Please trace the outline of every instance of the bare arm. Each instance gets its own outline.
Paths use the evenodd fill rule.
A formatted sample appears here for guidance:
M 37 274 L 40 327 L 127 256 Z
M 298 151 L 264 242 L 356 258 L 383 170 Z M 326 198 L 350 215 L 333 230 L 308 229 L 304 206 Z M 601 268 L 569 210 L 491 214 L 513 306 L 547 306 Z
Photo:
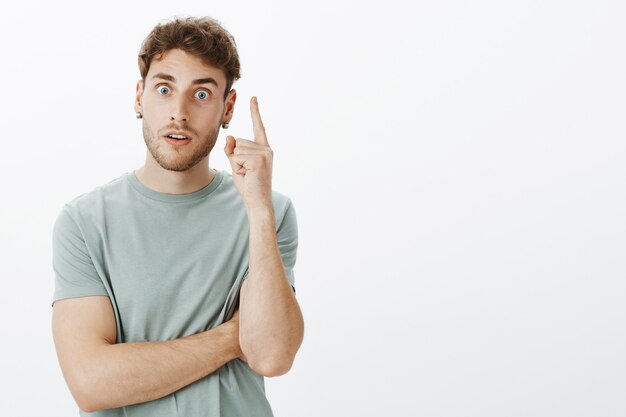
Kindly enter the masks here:
M 226 363 L 242 355 L 238 335 L 239 328 L 238 317 L 210 330 L 178 339 L 160 342 L 116 343 L 116 329 L 115 318 L 109 298 L 101 295 L 60 300 L 54 303 L 52 322 L 53 337 L 59 361 L 64 377 L 75 400 L 81 409 L 88 412 L 145 402 L 163 397 L 213 372 Z
M 250 105 L 254 134 L 254 141 L 228 136 L 224 150 L 233 170 L 233 183 L 242 197 L 247 210 L 249 225 L 249 267 L 248 276 L 242 286 L 240 297 L 240 346 L 251 368 L 261 375 L 268 376 L 277 376 L 286 373 L 290 368 L 303 339 L 304 327 L 302 314 L 286 275 L 277 241 L 271 187 L 273 156 L 259 111 L 257 97 L 251 97 Z
M 250 258 L 248 276 L 242 286 L 240 302 L 240 312 L 241 316 L 240 331 L 241 349 L 245 354 L 251 367 L 257 372 L 265 376 L 278 376 L 288 372 L 303 339 L 304 325 L 301 311 L 285 273 L 277 242 L 273 209 L 248 209 L 249 227 L 250 225 L 249 246 Z

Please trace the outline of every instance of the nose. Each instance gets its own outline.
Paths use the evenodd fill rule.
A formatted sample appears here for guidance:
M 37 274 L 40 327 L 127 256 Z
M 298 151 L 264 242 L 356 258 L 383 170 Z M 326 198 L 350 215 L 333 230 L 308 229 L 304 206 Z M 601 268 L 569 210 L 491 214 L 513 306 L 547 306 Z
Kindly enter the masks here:
M 173 107 L 171 111 L 170 119 L 173 121 L 183 121 L 188 122 L 189 116 L 187 108 L 187 104 L 184 96 L 180 95 L 175 101 L 174 99 Z

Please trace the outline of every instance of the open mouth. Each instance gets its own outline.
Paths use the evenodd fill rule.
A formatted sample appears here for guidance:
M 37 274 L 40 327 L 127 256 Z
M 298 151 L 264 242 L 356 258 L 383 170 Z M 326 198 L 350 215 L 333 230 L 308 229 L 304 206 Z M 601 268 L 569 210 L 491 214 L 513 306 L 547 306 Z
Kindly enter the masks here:
M 186 140 L 190 139 L 189 138 L 183 135 L 167 135 L 168 138 L 181 141 Z
M 190 143 L 191 139 L 183 135 L 168 135 L 163 138 L 170 144 L 174 146 L 184 146 Z

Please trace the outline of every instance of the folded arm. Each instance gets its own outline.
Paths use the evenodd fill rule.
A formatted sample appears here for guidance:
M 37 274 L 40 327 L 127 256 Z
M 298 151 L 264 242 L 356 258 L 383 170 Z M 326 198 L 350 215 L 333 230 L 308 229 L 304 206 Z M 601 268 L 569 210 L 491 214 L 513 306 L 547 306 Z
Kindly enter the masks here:
M 116 323 L 110 299 L 104 296 L 92 296 L 59 300 L 54 303 L 52 322 L 53 337 L 61 369 L 70 390 L 79 407 L 86 412 L 118 407 L 155 400 L 171 393 L 213 372 L 226 363 L 242 355 L 238 336 L 239 328 L 238 319 L 234 319 L 207 331 L 178 339 L 159 342 L 140 342 L 116 344 Z

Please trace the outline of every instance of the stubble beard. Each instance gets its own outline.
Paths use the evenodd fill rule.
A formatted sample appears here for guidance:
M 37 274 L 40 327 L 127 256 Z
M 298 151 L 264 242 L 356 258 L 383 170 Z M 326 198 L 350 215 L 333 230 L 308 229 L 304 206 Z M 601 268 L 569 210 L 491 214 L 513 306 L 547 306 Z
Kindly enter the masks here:
M 165 140 L 160 137 L 156 138 L 143 121 L 143 134 L 146 145 L 156 162 L 163 168 L 170 171 L 182 172 L 191 169 L 203 159 L 209 155 L 215 145 L 219 131 L 219 126 L 213 129 L 203 138 L 199 137 L 195 132 L 191 131 L 195 137 L 190 143 L 178 149 L 174 146 L 168 144 Z M 199 145 L 193 142 L 200 142 Z M 183 129 L 189 131 L 190 129 Z M 186 148 L 193 147 L 190 149 Z

